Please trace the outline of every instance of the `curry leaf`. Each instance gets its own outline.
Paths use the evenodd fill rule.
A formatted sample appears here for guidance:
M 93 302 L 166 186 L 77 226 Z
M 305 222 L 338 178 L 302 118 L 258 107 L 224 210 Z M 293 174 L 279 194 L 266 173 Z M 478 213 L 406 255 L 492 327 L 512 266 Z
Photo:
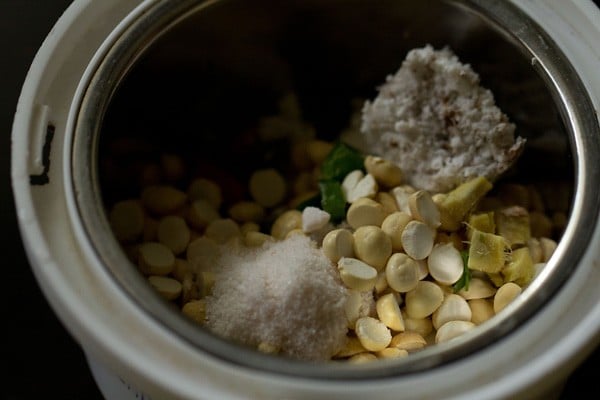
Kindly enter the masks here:
M 356 150 L 342 142 L 337 142 L 324 161 L 321 168 L 321 179 L 326 181 L 335 180 L 341 182 L 347 174 L 357 169 L 364 169 L 364 157 Z
M 341 186 L 340 182 L 332 180 L 319 181 L 319 185 L 321 196 L 321 208 L 330 214 L 332 221 L 340 221 L 344 219 L 346 210 L 346 201 Z

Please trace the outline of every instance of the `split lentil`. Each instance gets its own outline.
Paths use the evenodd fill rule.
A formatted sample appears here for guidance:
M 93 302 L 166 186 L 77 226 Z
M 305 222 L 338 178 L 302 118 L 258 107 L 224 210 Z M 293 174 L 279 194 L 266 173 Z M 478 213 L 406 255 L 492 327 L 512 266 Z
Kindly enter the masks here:
M 368 362 L 382 358 L 404 357 L 427 346 L 451 340 L 493 317 L 519 295 L 549 259 L 556 246 L 556 239 L 538 234 L 551 234 L 553 219 L 526 207 L 534 189 L 516 184 L 502 186 L 502 196 L 494 197 L 491 184 L 483 178 L 477 178 L 447 193 L 430 193 L 405 186 L 374 185 L 351 203 L 346 201 L 346 221 L 332 223 L 328 213 L 318 207 L 310 206 L 299 209 L 286 208 L 286 198 L 281 193 L 259 204 L 256 194 L 234 203 L 223 211 L 222 205 L 227 203 L 218 184 L 205 178 L 196 178 L 187 191 L 155 183 L 143 190 L 139 199 L 128 199 L 115 203 L 109 214 L 115 234 L 139 269 L 162 297 L 179 305 L 184 315 L 206 327 L 213 287 L 220 278 L 219 271 L 214 269 L 220 253 L 229 246 L 262 249 L 266 244 L 286 241 L 292 234 L 310 237 L 337 274 L 337 279 L 346 289 L 341 310 L 347 338 L 330 350 L 329 358 L 352 362 Z M 468 254 L 467 266 L 474 275 L 467 286 L 456 290 L 452 289 L 463 273 L 464 259 L 460 252 Z M 350 193 L 367 174 L 353 169 L 344 179 L 346 193 Z M 254 346 L 259 350 L 274 354 L 286 354 L 282 344 L 262 341 Z M 270 171 L 266 177 L 281 176 L 277 171 Z M 294 355 L 301 358 L 307 356 L 298 350 Z M 512 199 L 519 203 L 507 204 L 505 199 Z M 484 209 L 491 204 L 497 204 L 492 210 Z M 387 208 L 378 199 L 386 198 Z
M 376 154 L 362 154 L 344 143 L 308 138 L 291 142 L 288 167 L 279 169 L 269 166 L 249 171 L 242 196 L 228 199 L 228 183 L 197 175 L 183 188 L 168 182 L 185 175 L 184 163 L 173 154 L 163 154 L 156 164 L 165 171 L 145 171 L 139 181 L 146 182 L 137 198 L 117 200 L 108 211 L 110 226 L 128 256 L 158 294 L 177 305 L 184 316 L 229 339 L 236 340 L 265 353 L 315 360 L 330 359 L 355 363 L 372 362 L 378 359 L 402 358 L 433 344 L 451 341 L 494 317 L 519 296 L 551 258 L 566 222 L 567 208 L 547 207 L 536 185 L 500 182 L 496 187 L 484 176 L 473 177 L 444 192 L 433 192 L 416 188 L 397 164 Z M 231 261 L 254 269 L 249 273 L 223 264 L 224 254 Z M 237 285 L 241 289 L 229 298 L 226 291 Z M 230 317 L 236 321 L 214 321 L 215 316 Z M 309 307 L 288 312 L 286 306 Z M 168 178 L 165 183 L 149 175 Z M 282 320 L 269 320 L 275 315 Z
M 307 236 L 316 243 L 346 289 L 342 311 L 347 331 L 345 343 L 331 351 L 330 358 L 352 362 L 368 362 L 381 358 L 403 357 L 426 346 L 450 340 L 492 318 L 520 294 L 549 259 L 557 245 L 554 232 L 564 226 L 563 219 L 545 215 L 540 195 L 531 185 L 503 184 L 494 195 L 492 184 L 480 176 L 446 193 L 431 193 L 404 185 L 397 173 L 384 160 L 366 155 L 365 170 L 352 170 L 344 176 L 342 186 L 346 204 L 346 219 L 332 224 L 329 214 L 318 207 L 286 208 L 285 182 L 277 170 L 261 170 L 255 177 L 247 199 L 228 202 L 218 184 L 206 178 L 195 178 L 186 190 L 155 182 L 145 188 L 138 199 L 126 199 L 115 203 L 110 212 L 110 222 L 116 236 L 140 270 L 161 296 L 179 305 L 184 315 L 206 327 L 210 295 L 220 272 L 213 269 L 220 252 L 229 245 L 260 249 L 267 243 L 281 242 L 293 234 Z M 474 275 L 467 286 L 453 292 L 452 286 L 462 277 L 464 264 L 460 251 L 468 253 L 467 265 Z M 322 142 L 314 148 L 310 168 L 327 159 L 317 154 L 322 148 L 334 149 L 334 144 Z M 261 351 L 284 354 L 282 346 L 261 342 L 255 346 Z M 259 185 L 275 187 L 275 193 L 261 199 Z M 315 186 L 307 183 L 296 195 L 314 194 Z M 308 171 L 297 171 L 296 176 L 308 175 Z M 232 204 L 223 212 L 222 204 Z M 394 174 L 388 179 L 386 170 Z

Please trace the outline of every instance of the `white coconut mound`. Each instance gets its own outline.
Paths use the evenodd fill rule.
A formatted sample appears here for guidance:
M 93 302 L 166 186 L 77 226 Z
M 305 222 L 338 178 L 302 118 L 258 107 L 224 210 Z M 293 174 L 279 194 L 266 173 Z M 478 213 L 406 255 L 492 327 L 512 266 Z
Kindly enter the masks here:
M 365 102 L 362 112 L 362 140 L 367 146 L 365 151 L 376 154 L 397 164 L 403 171 L 408 183 L 417 188 L 435 192 L 446 192 L 472 177 L 483 176 L 493 181 L 510 167 L 520 154 L 526 141 L 522 137 L 514 138 L 515 127 L 495 104 L 493 93 L 479 85 L 479 77 L 469 65 L 462 64 L 454 53 L 448 48 L 435 51 L 431 45 L 409 51 L 396 75 L 388 76 L 374 100 Z
M 346 344 L 347 322 L 344 309 L 347 297 L 347 292 L 333 265 L 307 236 L 295 235 L 283 241 L 268 243 L 259 248 L 228 247 L 215 262 L 216 279 L 211 296 L 206 297 L 207 327 L 220 336 L 254 347 L 263 346 L 277 350 L 279 354 L 309 361 L 327 361 Z

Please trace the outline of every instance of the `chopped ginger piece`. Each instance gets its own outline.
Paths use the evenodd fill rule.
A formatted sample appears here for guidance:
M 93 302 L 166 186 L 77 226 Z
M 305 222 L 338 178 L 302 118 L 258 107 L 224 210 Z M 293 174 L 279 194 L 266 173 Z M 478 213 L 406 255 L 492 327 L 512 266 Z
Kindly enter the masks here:
M 473 230 L 477 230 L 482 232 L 491 233 L 495 233 L 496 228 L 494 214 L 493 210 L 488 212 L 473 214 L 469 217 L 467 232 L 468 238 L 471 238 Z
M 523 247 L 512 251 L 511 257 L 511 261 L 506 265 L 502 271 L 502 274 L 504 278 L 504 282 L 513 282 L 522 287 L 530 283 L 534 275 L 534 265 L 528 247 Z
M 495 220 L 498 234 L 504 237 L 508 241 L 510 246 L 521 245 L 526 245 L 531 235 L 529 214 L 527 210 L 519 206 L 511 206 L 497 211 L 495 214 Z
M 504 284 L 504 278 L 501 273 L 502 272 L 498 272 L 496 273 L 488 273 L 487 276 L 489 279 L 494 285 L 494 286 L 498 288 Z
M 461 223 L 478 202 L 488 191 L 492 189 L 492 185 L 485 177 L 481 176 L 472 179 L 460 185 L 448 193 L 448 195 L 441 201 L 439 205 L 442 229 L 450 231 L 455 231 L 460 228 Z
M 505 238 L 501 236 L 476 230 L 474 230 L 472 236 L 469 248 L 468 268 L 489 273 L 496 273 L 501 271 L 505 263 L 505 252 L 508 248 L 508 244 Z

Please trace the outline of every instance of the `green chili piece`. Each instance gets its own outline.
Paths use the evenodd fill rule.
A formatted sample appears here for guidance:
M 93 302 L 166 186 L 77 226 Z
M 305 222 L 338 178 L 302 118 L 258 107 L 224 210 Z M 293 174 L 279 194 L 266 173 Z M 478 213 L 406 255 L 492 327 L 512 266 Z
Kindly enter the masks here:
M 468 265 L 468 259 L 469 255 L 468 251 L 462 251 L 461 254 L 463 262 L 463 273 L 458 281 L 453 285 L 453 289 L 454 293 L 456 293 L 463 289 L 468 290 L 471 277 L 471 272 L 467 265 Z

